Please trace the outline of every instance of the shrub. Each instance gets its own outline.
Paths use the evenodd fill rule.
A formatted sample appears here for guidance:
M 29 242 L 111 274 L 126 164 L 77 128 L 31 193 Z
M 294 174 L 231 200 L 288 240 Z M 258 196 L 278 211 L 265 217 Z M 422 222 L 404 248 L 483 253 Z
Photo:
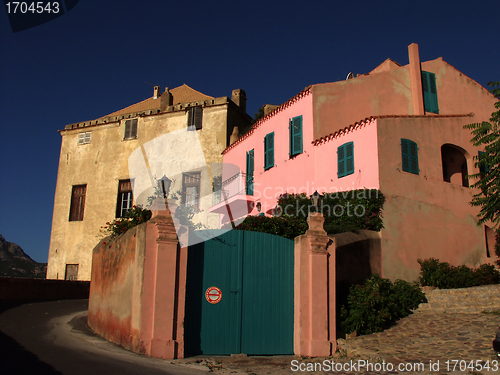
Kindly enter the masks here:
M 371 189 L 361 189 L 343 192 L 339 192 L 325 193 L 319 210 L 325 218 L 324 230 L 329 234 L 333 234 L 359 230 L 363 229 L 379 231 L 383 228 L 382 213 L 382 208 L 385 201 L 385 198 L 379 190 Z M 305 194 L 293 194 L 285 193 L 278 198 L 279 213 L 285 216 L 289 216 L 306 219 L 310 211 L 315 212 L 317 208 L 312 206 L 309 197 Z
M 113 239 L 124 233 L 129 229 L 133 227 L 149 220 L 152 216 L 152 212 L 139 206 L 134 206 L 127 211 L 123 217 L 115 219 L 111 222 L 107 222 L 106 225 L 101 227 L 101 231 L 106 235 L 104 236 L 109 236 Z
M 369 334 L 382 331 L 390 327 L 400 319 L 409 315 L 411 311 L 417 308 L 419 304 L 426 301 L 425 296 L 420 289 L 418 283 L 412 283 L 402 280 L 398 280 L 393 283 L 388 279 L 384 279 L 375 273 L 361 285 L 354 285 L 350 288 L 348 297 L 347 305 L 343 306 L 341 310 L 341 326 L 347 334 L 355 331 L 359 334 Z
M 296 237 L 305 233 L 308 227 L 306 220 L 307 219 L 294 217 L 277 217 L 255 216 L 248 216 L 237 226 L 233 229 L 241 230 L 254 231 L 273 234 L 293 240 Z
M 476 269 L 472 269 L 464 265 L 458 266 L 452 266 L 445 262 L 441 262 L 437 259 L 432 258 L 424 260 L 418 260 L 421 267 L 420 276 L 420 282 L 422 286 L 426 286 L 437 287 L 443 289 L 460 288 L 491 284 L 496 284 L 500 283 L 500 272 L 492 265 L 485 264 Z

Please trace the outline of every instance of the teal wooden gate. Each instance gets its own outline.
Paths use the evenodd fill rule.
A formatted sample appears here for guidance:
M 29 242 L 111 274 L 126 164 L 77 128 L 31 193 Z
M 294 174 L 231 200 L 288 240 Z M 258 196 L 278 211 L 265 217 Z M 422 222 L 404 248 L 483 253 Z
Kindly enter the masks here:
M 253 355 L 293 354 L 294 278 L 294 242 L 278 236 L 256 232 L 232 230 L 210 240 L 189 247 L 186 293 L 185 332 L 185 355 L 224 355 L 242 353 Z

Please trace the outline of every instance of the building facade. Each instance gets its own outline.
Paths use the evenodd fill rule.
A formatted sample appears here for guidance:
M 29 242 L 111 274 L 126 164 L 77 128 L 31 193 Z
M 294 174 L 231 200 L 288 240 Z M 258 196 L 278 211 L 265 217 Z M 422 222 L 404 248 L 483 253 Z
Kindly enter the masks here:
M 102 236 L 102 226 L 123 215 L 133 204 L 144 204 L 154 192 L 154 183 L 166 176 L 171 182 L 170 192 L 178 193 L 176 204 L 193 206 L 195 211 L 193 220 L 207 228 L 218 227 L 220 220 L 219 215 L 207 211 L 213 204 L 214 177 L 219 173 L 222 157 L 221 153 L 230 143 L 231 135 L 250 124 L 250 118 L 246 113 L 246 99 L 244 90 L 234 90 L 231 99 L 227 97 L 213 98 L 185 85 L 163 92 L 156 86 L 152 97 L 96 120 L 67 125 L 61 132 L 62 141 L 56 189 L 47 274 L 48 279 L 66 279 L 89 280 L 91 273 L 92 250 Z M 146 178 L 135 178 L 146 173 Z M 131 160 L 136 160 L 134 166 L 130 166 Z
M 418 259 L 437 258 L 455 265 L 464 264 L 471 266 L 492 262 L 494 237 L 489 225 L 477 226 L 478 208 L 469 204 L 476 190 L 471 188 L 467 175 L 479 172 L 473 159 L 482 150 L 472 145 L 470 131 L 464 130 L 462 125 L 489 120 L 496 100 L 487 90 L 440 58 L 420 63 L 417 44 L 409 45 L 409 65 L 403 66 L 391 60 L 387 60 L 369 73 L 354 77 L 351 73 L 347 80 L 310 86 L 257 122 L 252 129 L 224 151 L 224 163 L 237 166 L 223 175 L 229 203 L 239 202 L 251 213 L 274 214 L 278 196 L 283 193 L 343 192 L 361 188 L 379 189 L 387 197 L 383 212 L 384 228 L 381 232 L 380 269 L 384 278 L 415 280 L 419 273 Z M 244 191 L 231 184 L 231 172 L 239 169 L 246 182 Z M 212 212 L 222 213 L 223 203 L 212 207 Z M 223 221 L 230 220 L 225 214 Z

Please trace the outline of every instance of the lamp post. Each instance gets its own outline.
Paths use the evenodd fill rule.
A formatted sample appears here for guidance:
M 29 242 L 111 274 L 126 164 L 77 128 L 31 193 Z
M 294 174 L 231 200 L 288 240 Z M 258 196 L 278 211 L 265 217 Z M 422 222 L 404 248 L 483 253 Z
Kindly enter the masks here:
M 312 205 L 316 207 L 316 213 L 320 213 L 319 210 L 319 206 L 321 205 L 323 197 L 318 191 L 315 191 L 310 197 Z
M 167 177 L 164 175 L 159 181 L 160 187 L 162 191 L 163 195 L 163 198 L 167 198 L 168 196 L 172 181 Z

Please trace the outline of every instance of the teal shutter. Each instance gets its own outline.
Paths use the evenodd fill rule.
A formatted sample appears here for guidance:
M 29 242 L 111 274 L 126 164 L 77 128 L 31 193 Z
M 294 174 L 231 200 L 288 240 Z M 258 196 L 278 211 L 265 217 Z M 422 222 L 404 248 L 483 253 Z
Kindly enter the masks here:
M 354 173 L 354 161 L 353 142 L 350 142 L 343 145 L 339 146 L 337 150 L 338 160 L 338 178 L 346 176 Z
M 302 125 L 302 116 L 298 116 L 293 118 L 289 121 L 290 147 L 290 151 L 289 153 L 290 157 L 294 156 L 303 152 Z
M 266 170 L 274 166 L 274 132 L 273 132 L 266 135 L 264 141 L 264 169 Z
M 254 150 L 250 150 L 246 155 L 246 194 L 249 195 L 253 195 L 253 185 L 254 179 L 253 181 L 254 165 Z
M 479 167 L 480 173 L 485 174 L 489 172 L 490 170 L 490 166 L 487 164 L 481 164 L 483 165 L 479 165 Z M 478 161 L 481 161 L 485 154 L 485 153 L 486 152 L 480 151 L 478 153 Z
M 416 143 L 410 140 L 406 139 L 401 139 L 402 164 L 403 171 L 419 175 L 418 158 L 418 148 Z
M 422 71 L 422 88 L 424 100 L 424 108 L 426 112 L 429 112 L 439 114 L 437 95 L 436 81 L 435 74 L 433 73 Z

